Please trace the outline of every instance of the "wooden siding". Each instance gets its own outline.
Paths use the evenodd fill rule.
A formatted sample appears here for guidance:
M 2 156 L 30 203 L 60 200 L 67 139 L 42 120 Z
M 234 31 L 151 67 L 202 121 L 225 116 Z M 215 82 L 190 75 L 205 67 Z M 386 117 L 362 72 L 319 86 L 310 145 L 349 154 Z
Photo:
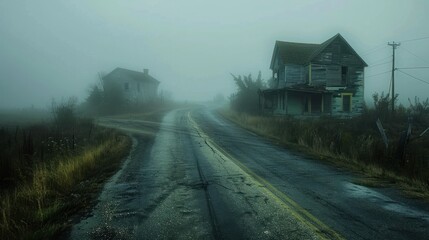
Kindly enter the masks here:
M 317 56 L 313 58 L 312 62 L 318 64 L 327 65 L 354 66 L 362 66 L 362 63 L 358 56 L 355 55 L 348 45 L 344 42 L 338 38 L 329 45 Z
M 348 80 L 349 86 L 363 86 L 364 84 L 364 71 L 363 67 L 350 67 L 349 70 Z
M 327 73 L 326 72 L 327 70 L 325 65 L 313 64 L 311 66 L 311 80 L 310 85 L 317 86 L 327 85 L 326 84 Z
M 352 70 L 353 74 L 350 74 L 349 79 L 349 87 L 345 90 L 334 95 L 332 99 L 332 115 L 337 116 L 353 116 L 362 113 L 364 106 L 364 71 L 363 67 L 357 67 Z M 342 94 L 345 93 L 351 93 L 351 112 L 343 112 L 343 103 Z
M 299 65 L 296 65 L 288 64 L 286 65 L 285 66 L 285 86 L 290 86 L 298 84 L 304 84 L 305 82 L 305 69 L 303 66 Z
M 350 87 L 361 84 L 363 81 L 363 67 L 348 67 L 346 78 L 346 81 L 342 82 L 342 66 L 338 65 L 329 65 L 311 64 L 311 81 L 310 85 L 316 86 L 339 87 Z
M 303 115 L 312 114 L 329 114 L 333 116 L 345 117 L 354 116 L 362 113 L 364 105 L 364 68 L 366 65 L 363 61 L 341 37 L 339 37 L 330 42 L 320 45 L 324 47 L 321 52 L 309 57 L 310 62 L 300 65 L 302 63 L 285 64 L 276 51 L 273 61 L 273 77 L 276 72 L 277 88 L 282 91 L 274 93 L 269 93 L 273 95 L 270 104 L 273 113 L 278 114 Z M 301 85 L 306 83 L 310 89 L 319 89 L 325 87 L 326 93 L 321 93 L 311 99 L 311 93 L 303 92 L 292 92 L 286 89 L 295 85 Z M 343 111 L 344 107 L 350 107 L 350 111 Z M 308 108 L 315 111 L 308 112 Z M 310 99 L 310 103 L 308 105 L 308 99 Z M 343 101 L 347 101 L 346 106 Z

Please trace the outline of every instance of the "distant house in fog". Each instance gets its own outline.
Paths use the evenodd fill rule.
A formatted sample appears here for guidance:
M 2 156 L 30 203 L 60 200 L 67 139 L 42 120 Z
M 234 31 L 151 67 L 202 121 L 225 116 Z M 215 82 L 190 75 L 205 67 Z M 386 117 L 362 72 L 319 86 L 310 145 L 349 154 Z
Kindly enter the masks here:
M 126 69 L 122 68 L 117 68 L 102 78 L 105 85 L 108 86 L 114 86 L 120 88 L 125 96 L 130 102 L 139 103 L 149 102 L 155 100 L 157 96 L 158 86 L 160 82 L 151 76 L 149 74 L 149 70 L 145 69 L 141 72 Z
M 364 61 L 339 33 L 321 44 L 314 44 L 276 41 L 271 61 L 270 69 L 272 70 L 275 83 L 273 88 L 260 91 L 259 100 L 261 109 L 265 112 L 280 115 L 309 115 L 353 116 L 361 113 L 364 105 L 364 69 L 367 65 Z

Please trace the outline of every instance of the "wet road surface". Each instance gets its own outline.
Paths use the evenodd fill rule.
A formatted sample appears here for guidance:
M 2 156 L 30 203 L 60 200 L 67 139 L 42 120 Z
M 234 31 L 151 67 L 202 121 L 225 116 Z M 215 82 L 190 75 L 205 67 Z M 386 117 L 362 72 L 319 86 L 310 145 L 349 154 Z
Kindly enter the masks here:
M 356 177 L 351 173 L 307 158 L 274 145 L 268 141 L 240 128 L 219 116 L 214 111 L 202 107 L 174 110 L 166 115 L 157 133 L 154 123 L 134 120 L 105 119 L 103 123 L 129 132 L 133 137 L 133 148 L 122 168 L 106 185 L 95 208 L 90 215 L 86 216 L 71 230 L 70 239 L 343 239 L 429 239 L 429 209 L 427 205 L 417 201 L 403 198 L 394 189 L 374 189 L 354 184 Z M 147 134 L 156 134 L 155 140 L 148 140 Z

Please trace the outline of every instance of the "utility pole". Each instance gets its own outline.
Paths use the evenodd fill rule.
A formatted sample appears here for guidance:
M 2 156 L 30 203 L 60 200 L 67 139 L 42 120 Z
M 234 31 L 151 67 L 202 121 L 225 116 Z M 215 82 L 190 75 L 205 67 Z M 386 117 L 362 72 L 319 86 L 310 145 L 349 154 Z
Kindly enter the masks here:
M 400 43 L 395 43 L 394 40 L 391 44 L 389 41 L 388 45 L 391 46 L 392 46 L 393 53 L 392 68 L 392 72 L 391 83 L 392 91 L 391 100 L 392 116 L 394 113 L 394 103 L 395 99 L 394 82 L 394 71 L 396 70 L 395 67 L 395 50 L 399 45 L 400 47 Z

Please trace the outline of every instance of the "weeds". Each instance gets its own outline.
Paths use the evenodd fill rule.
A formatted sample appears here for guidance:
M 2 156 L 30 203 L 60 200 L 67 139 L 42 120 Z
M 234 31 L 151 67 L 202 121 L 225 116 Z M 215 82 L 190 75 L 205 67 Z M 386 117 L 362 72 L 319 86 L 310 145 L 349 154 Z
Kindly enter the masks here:
M 418 121 L 414 121 L 412 135 L 403 157 L 397 154 L 401 133 L 406 130 L 408 115 L 412 112 L 408 109 L 402 108 L 402 111 L 397 110 L 395 118 L 389 117 L 386 112 L 382 111 L 386 120 L 383 124 L 389 138 L 389 147 L 386 149 L 375 124 L 375 122 L 379 115 L 376 110 L 366 110 L 364 114 L 354 119 L 338 119 L 325 117 L 304 119 L 296 119 L 289 117 L 261 116 L 254 116 L 243 113 L 239 113 L 232 111 L 222 111 L 223 115 L 243 126 L 261 135 L 270 137 L 283 144 L 304 147 L 311 154 L 321 158 L 334 159 L 344 165 L 352 166 L 370 176 L 391 179 L 408 184 L 410 189 L 418 183 L 420 191 L 426 191 L 426 196 L 429 197 L 429 146 L 428 135 L 417 137 L 421 132 L 429 126 L 426 102 L 420 103 L 417 99 L 415 104 L 411 110 L 418 113 Z M 386 97 L 382 96 L 379 108 L 386 107 Z
M 58 132 L 55 127 L 51 128 L 46 125 L 38 125 L 22 129 L 0 129 L 0 142 L 2 146 L 8 146 L 0 151 L 1 160 L 0 181 L 2 188 L 0 192 L 0 239 L 42 239 L 51 238 L 65 226 L 57 220 L 75 212 L 77 203 L 71 203 L 70 199 L 79 192 L 81 182 L 97 175 L 101 170 L 112 166 L 116 166 L 128 151 L 130 144 L 129 138 L 117 132 L 99 127 L 92 126 L 92 122 L 80 121 L 72 131 L 66 131 Z

